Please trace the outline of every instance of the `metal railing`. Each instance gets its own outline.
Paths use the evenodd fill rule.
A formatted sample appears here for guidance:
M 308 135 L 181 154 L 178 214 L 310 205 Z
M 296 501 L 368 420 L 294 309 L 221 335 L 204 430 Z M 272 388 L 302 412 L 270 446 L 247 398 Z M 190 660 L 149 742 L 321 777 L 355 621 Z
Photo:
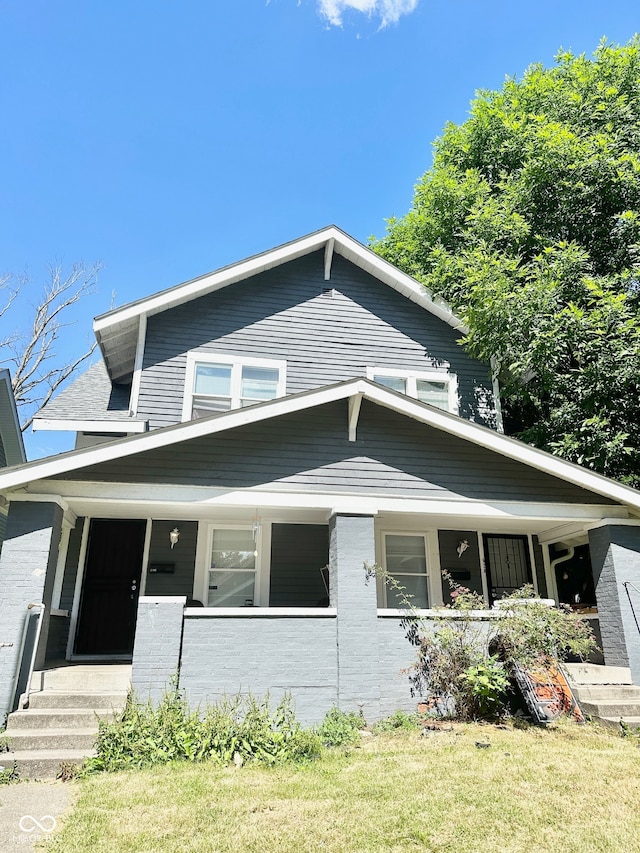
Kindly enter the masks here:
M 45 606 L 42 602 L 36 603 L 31 602 L 27 607 L 18 657 L 10 711 L 14 711 L 23 707 L 28 697 L 41 633 L 43 618 L 45 611 Z

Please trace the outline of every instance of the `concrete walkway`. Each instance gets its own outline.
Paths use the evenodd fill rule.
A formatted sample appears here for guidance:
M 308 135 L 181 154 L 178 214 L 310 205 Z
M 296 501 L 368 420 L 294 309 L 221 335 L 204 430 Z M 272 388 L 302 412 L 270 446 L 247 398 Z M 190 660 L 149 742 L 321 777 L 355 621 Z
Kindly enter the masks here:
M 75 801 L 79 791 L 78 785 L 71 782 L 64 783 L 55 781 L 37 782 L 25 782 L 0 786 L 0 852 L 5 853 L 16 853 L 33 849 L 36 842 L 54 832 L 62 816 Z

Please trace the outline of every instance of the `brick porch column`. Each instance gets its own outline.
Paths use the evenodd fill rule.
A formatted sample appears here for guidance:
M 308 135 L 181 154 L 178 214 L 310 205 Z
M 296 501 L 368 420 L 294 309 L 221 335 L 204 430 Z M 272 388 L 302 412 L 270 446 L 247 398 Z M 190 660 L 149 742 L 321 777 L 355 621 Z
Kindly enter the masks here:
M 630 667 L 634 683 L 640 684 L 640 586 L 640 526 L 610 525 L 589 530 L 589 540 L 603 650 L 606 664 L 614 666 Z
M 187 596 L 146 596 L 139 598 L 132 664 L 132 687 L 141 701 L 149 699 L 157 704 L 165 692 L 169 690 L 173 679 L 178 677 L 182 645 L 184 611 Z
M 9 508 L 5 538 L 0 559 L 0 726 L 11 707 L 13 687 L 19 660 L 20 647 L 28 604 L 43 602 L 47 608 L 35 661 L 36 668 L 41 667 L 44 661 L 50 608 L 62 525 L 63 511 L 57 503 L 43 502 L 12 502 Z
M 337 608 L 338 702 L 340 708 L 346 711 L 358 711 L 361 707 L 367 720 L 376 720 L 379 715 L 380 691 L 379 656 L 378 652 L 376 584 L 374 578 L 366 582 L 364 563 L 374 564 L 375 558 L 374 521 L 373 516 L 361 516 L 337 514 L 332 517 L 329 524 L 330 539 L 329 558 L 330 605 Z

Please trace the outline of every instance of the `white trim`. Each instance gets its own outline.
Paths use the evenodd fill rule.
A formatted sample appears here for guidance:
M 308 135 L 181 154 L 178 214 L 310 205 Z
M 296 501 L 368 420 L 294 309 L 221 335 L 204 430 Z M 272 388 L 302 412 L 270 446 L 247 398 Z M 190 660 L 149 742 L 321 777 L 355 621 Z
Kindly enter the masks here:
M 325 245 L 324 272 L 324 280 L 329 281 L 331 277 L 331 270 L 334 246 L 335 244 L 335 238 L 330 238 Z
M 555 573 L 552 567 L 549 548 L 550 548 L 549 544 L 545 544 L 539 543 L 542 550 L 546 581 L 547 585 L 547 593 L 552 595 L 556 602 L 559 603 L 559 595 Z
M 413 612 L 418 618 L 431 618 L 440 620 L 445 619 L 463 619 L 470 618 L 476 620 L 493 619 L 498 618 L 502 615 L 499 611 L 491 609 L 481 610 L 456 610 L 443 607 L 439 608 L 417 609 Z M 406 618 L 408 611 L 404 609 L 378 608 L 377 612 L 377 616 L 381 618 Z
M 153 519 L 147 516 L 146 521 L 145 535 L 143 549 L 141 573 L 138 600 L 144 595 L 146 589 L 150 549 Z
M 214 530 L 252 530 L 252 523 L 234 523 L 221 520 L 213 520 L 206 525 L 207 556 L 204 577 L 204 585 L 201 591 L 204 595 L 194 596 L 203 602 L 205 608 L 214 610 L 223 609 L 245 609 L 243 608 L 222 608 L 212 607 L 208 604 L 209 594 L 210 572 L 217 569 L 212 569 L 211 562 Z M 261 578 L 263 570 L 263 555 L 261 547 L 261 530 L 254 543 L 257 554 L 254 559 L 254 571 L 253 607 L 265 606 L 260 597 L 262 587 Z M 251 569 L 228 569 L 228 571 L 247 572 Z M 266 562 L 267 570 L 269 561 L 267 558 Z
M 146 314 L 141 314 L 139 323 L 137 344 L 130 395 L 130 414 L 133 418 L 137 413 L 141 380 L 146 337 L 147 321 Z
M 94 433 L 138 434 L 147 431 L 147 421 L 131 420 L 126 419 L 116 420 L 76 420 L 41 418 L 34 418 L 32 428 L 34 432 L 39 430 L 58 431 L 70 431 Z
M 496 430 L 503 435 L 504 432 L 504 428 L 499 384 L 497 366 L 497 359 L 493 355 L 490 362 L 492 375 L 492 386 L 494 401 L 496 420 Z
M 259 606 L 268 607 L 270 600 L 271 562 L 272 520 L 262 520 L 261 526 L 256 543 L 260 568 L 257 579 L 256 586 L 256 601 Z
M 459 411 L 458 380 L 456 374 L 446 371 L 439 371 L 435 369 L 427 371 L 405 370 L 401 368 L 395 368 L 367 366 L 367 379 L 375 383 L 375 376 L 401 379 L 406 381 L 406 395 L 416 400 L 418 399 L 417 388 L 417 380 L 423 380 L 434 382 L 446 383 L 448 396 L 448 408 L 444 410 L 457 415 Z
M 79 613 L 80 601 L 86 561 L 90 523 L 90 517 L 84 517 L 83 528 L 77 568 L 71 614 L 71 618 L 66 653 L 66 659 L 71 661 L 74 657 L 73 652 L 75 644 L 75 637 Z
M 402 585 L 401 577 L 413 577 L 417 578 L 424 577 L 426 582 L 427 594 L 429 602 L 432 603 L 432 592 L 430 580 L 431 568 L 429 561 L 430 547 L 429 549 L 428 535 L 425 531 L 385 528 L 380 529 L 381 552 L 380 555 L 383 568 L 386 573 L 400 579 L 398 582 Z M 387 536 L 409 536 L 422 539 L 424 551 L 425 572 L 406 572 L 390 571 L 387 564 Z M 383 598 L 384 608 L 387 608 L 388 596 L 388 587 L 387 583 L 383 583 Z
M 634 508 L 640 512 L 640 492 L 629 487 L 506 436 L 363 379 L 355 379 L 318 389 L 271 400 L 260 404 L 185 423 L 159 429 L 137 436 L 133 436 L 28 463 L 0 473 L 0 491 L 30 483 L 35 479 L 48 478 L 102 462 L 134 455 L 141 452 L 259 422 L 283 415 L 295 413 L 361 393 L 366 399 L 449 434 L 490 450 L 561 479 Z
M 537 566 L 535 558 L 535 552 L 533 544 L 533 538 L 531 534 L 527 534 L 531 572 L 532 581 L 532 585 L 536 594 L 539 595 L 539 591 L 537 577 Z
M 363 394 L 355 394 L 349 398 L 348 404 L 349 408 L 348 421 L 348 434 L 350 442 L 355 442 L 357 439 L 357 427 Z
M 490 606 L 490 601 L 488 580 L 486 564 L 485 558 L 483 533 L 481 530 L 477 530 L 477 536 L 479 559 L 481 574 L 481 578 L 483 594 L 483 597 L 488 606 Z
M 192 350 L 187 353 L 182 413 L 182 422 L 192 421 L 193 398 L 197 396 L 194 390 L 194 383 L 196 367 L 201 364 L 222 364 L 231 366 L 230 393 L 230 410 L 241 408 L 241 391 L 242 367 L 247 366 L 273 369 L 278 371 L 278 379 L 275 398 L 283 397 L 286 392 L 286 373 L 287 361 L 279 360 L 230 355 L 226 353 Z
M 216 618 L 243 617 L 247 618 L 266 617 L 270 618 L 303 617 L 309 617 L 332 618 L 337 616 L 337 608 L 316 607 L 312 608 L 306 607 L 248 607 L 205 607 L 185 608 L 184 614 L 186 618 L 193 617 Z
M 64 577 L 64 573 L 70 534 L 72 526 L 63 521 L 58 551 L 51 602 L 51 612 L 54 609 L 59 609 L 61 595 Z

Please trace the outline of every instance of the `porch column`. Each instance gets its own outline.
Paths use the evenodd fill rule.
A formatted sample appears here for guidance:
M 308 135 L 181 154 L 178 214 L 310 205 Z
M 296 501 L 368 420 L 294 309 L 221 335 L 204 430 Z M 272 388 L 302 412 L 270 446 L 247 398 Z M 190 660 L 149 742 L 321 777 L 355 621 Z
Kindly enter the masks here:
M 43 602 L 46 607 L 35 663 L 35 668 L 40 668 L 44 661 L 50 608 L 62 526 L 63 512 L 59 505 L 51 502 L 11 502 L 8 512 L 6 534 L 0 559 L 0 725 L 11 708 L 14 682 L 19 664 L 20 648 L 28 604 Z
M 379 717 L 380 683 L 377 626 L 377 607 L 375 578 L 367 581 L 364 563 L 374 564 L 375 558 L 374 522 L 373 516 L 360 516 L 337 514 L 330 519 L 329 575 L 330 605 L 337 608 L 338 700 L 339 707 L 346 711 L 362 711 L 368 720 L 375 720 Z
M 597 528 L 589 531 L 589 540 L 603 650 L 606 665 L 630 667 L 633 682 L 640 685 L 640 579 L 640 526 L 610 525 Z
M 182 645 L 184 610 L 186 603 L 186 596 L 139 597 L 132 666 L 132 687 L 141 701 L 149 699 L 156 704 L 170 687 L 172 680 L 178 677 Z

